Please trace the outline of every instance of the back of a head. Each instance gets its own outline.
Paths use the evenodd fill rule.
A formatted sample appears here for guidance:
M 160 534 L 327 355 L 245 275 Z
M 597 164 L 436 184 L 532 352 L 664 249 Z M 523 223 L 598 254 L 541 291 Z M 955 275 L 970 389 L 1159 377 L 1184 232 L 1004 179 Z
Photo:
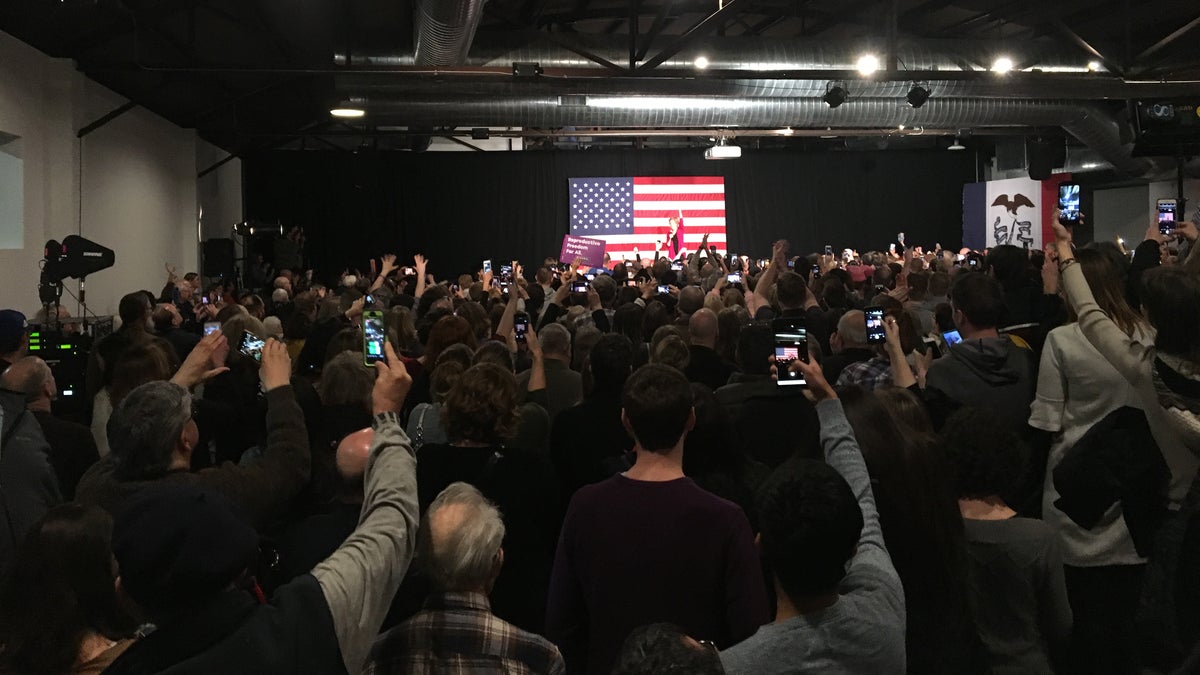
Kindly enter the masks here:
M 807 284 L 802 276 L 792 271 L 788 271 L 778 276 L 776 283 L 776 296 L 781 308 L 786 309 L 795 309 L 803 307 L 807 296 Z
M 50 368 L 41 358 L 34 356 L 25 356 L 15 362 L 0 375 L 0 386 L 6 389 L 24 394 L 27 400 L 33 400 L 40 396 L 46 384 L 52 376 Z
M 286 289 L 276 288 L 271 292 L 271 299 L 274 304 L 282 304 L 288 302 L 289 298 L 289 295 Z
M 322 370 L 319 392 L 322 404 L 326 406 L 355 405 L 366 408 L 369 404 L 374 381 L 373 371 L 364 367 L 360 351 L 342 351 L 329 360 Z
M 237 516 L 226 497 L 185 483 L 150 485 L 136 493 L 117 516 L 112 538 L 114 554 L 119 566 L 121 585 L 124 591 L 158 623 L 204 604 L 228 588 L 243 575 L 258 556 L 258 535 L 254 528 Z
M 1138 328 L 1144 325 L 1144 319 L 1128 305 L 1124 294 L 1125 284 L 1117 266 L 1113 263 L 1109 254 L 1097 248 L 1082 248 L 1075 251 L 1075 256 L 1096 302 L 1104 312 L 1127 334 L 1131 334 Z
M 30 528 L 17 550 L 14 566 L 4 581 L 0 604 L 0 671 L 16 673 L 66 673 L 72 670 L 84 635 L 92 630 L 108 638 L 132 634 L 136 624 L 119 602 L 114 584 L 110 541 L 113 529 L 112 517 L 100 507 L 72 502 L 55 506 Z
M 600 338 L 590 351 L 589 362 L 592 378 L 596 390 L 603 392 L 613 392 L 621 390 L 632 371 L 633 355 L 632 345 L 626 336 L 618 334 L 606 334 Z
M 558 324 L 549 324 L 542 329 L 537 336 L 543 351 L 547 355 L 555 355 L 565 358 L 571 355 L 571 334 L 566 328 Z
M 1002 290 L 996 279 L 979 272 L 968 272 L 958 277 L 951 290 L 951 300 L 954 309 L 962 312 L 975 328 L 985 329 L 998 327 L 1005 308 Z
M 363 482 L 366 468 L 374 440 L 374 430 L 369 427 L 348 434 L 338 444 L 335 454 L 335 464 L 337 472 L 347 490 L 358 492 L 363 491 Z
M 112 381 L 109 388 L 111 401 L 114 406 L 119 405 L 123 398 L 137 387 L 149 382 L 165 380 L 171 377 L 175 356 L 173 352 L 169 353 L 158 341 L 136 343 L 123 351 L 117 359 L 112 369 Z
M 846 308 L 849 304 L 849 298 L 846 286 L 836 280 L 832 279 L 825 283 L 822 292 L 822 299 L 827 307 L 832 308 Z
M 1030 266 L 1028 255 L 1025 249 L 1012 245 L 1001 245 L 990 249 L 987 258 L 987 265 L 995 279 L 1006 288 L 1016 288 L 1026 284 Z
M 718 335 L 718 319 L 716 314 L 708 308 L 702 308 L 691 314 L 688 323 L 689 337 L 693 343 L 705 344 L 715 341 Z
M 939 271 L 931 274 L 929 279 L 928 290 L 928 295 L 939 298 L 944 297 L 948 294 L 951 286 L 951 275 L 947 272 Z
M 868 346 L 866 331 L 865 316 L 862 310 L 849 310 L 840 317 L 837 327 L 838 334 L 844 345 L 864 347 Z
M 652 364 L 643 367 L 633 373 L 626 383 L 622 395 L 623 414 L 637 442 L 642 449 L 654 452 L 667 452 L 675 446 L 688 428 L 692 416 L 694 396 L 691 386 L 679 370 L 659 364 Z
M 191 395 L 182 386 L 166 381 L 155 381 L 137 386 L 115 408 L 107 424 L 108 441 L 116 460 L 115 475 L 122 480 L 148 480 L 160 477 L 168 471 L 176 445 L 184 428 L 191 416 Z
M 419 559 L 424 561 L 426 571 L 433 585 L 440 590 L 452 592 L 487 592 L 499 571 L 501 563 L 500 549 L 506 531 L 500 511 L 476 487 L 464 482 L 455 482 L 446 487 L 433 501 L 426 511 L 418 537 Z
M 864 523 L 860 507 L 845 479 L 824 462 L 793 458 L 781 465 L 760 487 L 756 502 L 760 527 L 761 551 L 773 570 L 784 593 L 794 600 L 835 592 L 845 573 L 846 563 L 854 554 Z
M 742 371 L 748 375 L 770 375 L 770 363 L 769 358 L 774 352 L 773 333 L 770 326 L 757 323 L 752 323 L 743 327 L 738 337 L 737 354 L 737 359 Z
M 909 291 L 909 299 L 915 301 L 923 301 L 927 296 L 931 274 L 923 271 L 921 272 L 913 272 L 908 275 L 907 280 Z
M 645 311 L 640 305 L 629 303 L 620 306 L 615 310 L 612 321 L 612 332 L 622 335 L 632 342 L 644 342 L 642 330 L 643 318 Z
M 141 291 L 127 294 L 121 298 L 118 307 L 118 312 L 123 326 L 134 326 L 145 327 L 147 317 L 150 312 L 151 304 Z
M 595 289 L 603 306 L 607 307 L 611 307 L 612 303 L 616 296 L 617 288 L 614 279 L 610 276 L 606 274 L 604 275 L 598 275 L 592 283 L 593 288 Z
M 513 356 L 506 345 L 500 342 L 490 340 L 483 343 L 476 349 L 472 361 L 472 365 L 477 365 L 483 363 L 495 365 L 510 372 L 515 372 Z
M 447 396 L 443 406 L 442 423 L 451 441 L 465 440 L 493 444 L 510 440 L 516 433 L 519 420 L 517 386 L 515 377 L 512 372 L 494 364 L 483 363 L 473 366 L 464 372 Z
M 686 673 L 690 675 L 722 675 L 725 671 L 715 648 L 710 649 L 691 638 L 677 625 L 666 623 L 657 623 L 636 628 L 626 637 L 611 675 L 659 675 L 665 673 Z
M 430 329 L 425 354 L 428 360 L 436 361 L 437 356 L 446 348 L 454 344 L 465 344 L 474 351 L 477 344 L 475 336 L 469 323 L 461 317 L 450 314 L 447 314 L 436 321 Z
M 689 285 L 681 289 L 678 298 L 677 308 L 680 314 L 689 315 L 703 307 L 704 301 L 704 291 L 695 286 Z
M 1200 304 L 1200 280 L 1182 268 L 1174 266 L 1162 266 L 1148 270 L 1142 274 L 1141 281 L 1140 297 L 1148 319 L 1157 332 L 1154 345 L 1162 353 L 1182 358 L 1194 364 L 1200 364 L 1200 312 L 1196 311 Z
M 681 373 L 685 371 L 690 361 L 690 353 L 688 343 L 674 331 L 665 335 L 662 339 L 652 344 L 650 350 L 649 359 L 650 363 L 669 367 Z
M 1028 451 L 1015 431 L 1011 429 L 991 410 L 973 407 L 964 407 L 952 414 L 943 426 L 941 433 L 955 478 L 958 498 L 985 498 L 1005 495 L 1022 474 Z M 980 433 L 980 429 L 986 429 L 987 433 Z
M 166 331 L 172 328 L 174 316 L 165 304 L 155 306 L 151 314 L 151 319 L 156 331 Z

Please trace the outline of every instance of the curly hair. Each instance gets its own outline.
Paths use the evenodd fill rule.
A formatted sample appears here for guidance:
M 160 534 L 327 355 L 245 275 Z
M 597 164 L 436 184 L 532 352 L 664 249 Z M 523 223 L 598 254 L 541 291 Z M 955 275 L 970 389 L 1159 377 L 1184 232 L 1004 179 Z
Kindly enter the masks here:
M 945 447 L 953 466 L 959 498 L 983 498 L 1007 495 L 1015 482 L 1021 478 L 1028 452 L 1017 433 L 1007 428 L 992 411 L 982 408 L 964 407 L 954 413 L 946 422 L 942 430 Z M 980 433 L 985 428 L 988 433 Z
M 443 405 L 442 422 L 450 439 L 454 441 L 463 440 L 494 444 L 511 440 L 516 434 L 520 419 L 517 381 L 512 372 L 490 363 L 481 363 L 466 370 L 448 393 Z

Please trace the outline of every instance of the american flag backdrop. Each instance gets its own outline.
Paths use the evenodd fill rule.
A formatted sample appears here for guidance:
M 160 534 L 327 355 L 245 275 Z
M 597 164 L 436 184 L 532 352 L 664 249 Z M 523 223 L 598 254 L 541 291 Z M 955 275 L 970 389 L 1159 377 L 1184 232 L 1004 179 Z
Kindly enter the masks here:
M 652 257 L 656 241 L 663 241 L 665 246 L 669 230 L 669 218 L 682 210 L 684 247 L 689 252 L 696 251 L 705 232 L 709 234 L 709 243 L 723 253 L 726 248 L 725 194 L 724 177 L 691 176 L 687 177 L 609 177 L 569 179 L 570 231 L 572 235 L 606 240 L 606 250 L 614 261 L 631 256 L 636 245 L 642 258 Z

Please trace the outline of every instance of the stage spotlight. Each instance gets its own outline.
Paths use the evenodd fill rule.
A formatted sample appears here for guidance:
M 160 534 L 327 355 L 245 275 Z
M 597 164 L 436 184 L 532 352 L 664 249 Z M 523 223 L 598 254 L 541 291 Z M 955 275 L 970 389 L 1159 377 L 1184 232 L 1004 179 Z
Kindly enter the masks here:
M 698 69 L 706 69 L 710 64 L 709 60 L 704 56 L 697 56 L 694 61 L 694 67 Z
M 848 99 L 849 93 L 844 86 L 830 82 L 827 86 L 827 90 L 823 97 L 823 101 L 831 108 L 836 108 L 843 104 Z
M 869 76 L 876 72 L 879 68 L 879 61 L 876 55 L 868 53 L 859 57 L 856 63 L 856 67 L 859 73 L 864 76 Z
M 921 108 L 930 97 L 931 93 L 929 88 L 918 83 L 914 83 L 906 95 L 906 100 L 909 106 L 913 108 Z
M 996 58 L 991 67 L 992 72 L 999 74 L 1005 74 L 1009 72 L 1013 69 L 1014 65 L 1013 61 L 1007 57 L 1002 56 L 997 58 Z

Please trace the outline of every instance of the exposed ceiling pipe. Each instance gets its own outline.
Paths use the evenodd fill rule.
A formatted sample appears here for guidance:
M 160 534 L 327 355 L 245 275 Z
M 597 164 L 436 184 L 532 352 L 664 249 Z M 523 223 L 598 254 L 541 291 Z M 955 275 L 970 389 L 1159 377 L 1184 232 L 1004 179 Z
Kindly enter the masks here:
M 418 0 L 415 4 L 414 33 L 414 50 L 412 55 L 404 57 L 411 65 L 430 66 L 452 66 L 464 63 L 483 12 L 484 0 Z
M 917 110 L 894 98 L 859 98 L 833 110 L 818 98 L 752 98 L 744 97 L 632 99 L 579 96 L 534 96 L 503 98 L 459 95 L 435 97 L 351 98 L 355 105 L 364 108 L 377 124 L 461 126 L 580 127 L 639 128 L 701 127 L 736 129 L 740 127 L 759 128 L 886 128 L 890 127 L 967 128 L 986 126 L 1060 126 L 1094 150 L 1120 172 L 1137 176 L 1156 176 L 1169 168 L 1169 164 L 1148 158 L 1133 158 L 1130 145 L 1121 143 L 1118 122 L 1111 113 L 1099 105 L 1059 100 L 933 99 Z

